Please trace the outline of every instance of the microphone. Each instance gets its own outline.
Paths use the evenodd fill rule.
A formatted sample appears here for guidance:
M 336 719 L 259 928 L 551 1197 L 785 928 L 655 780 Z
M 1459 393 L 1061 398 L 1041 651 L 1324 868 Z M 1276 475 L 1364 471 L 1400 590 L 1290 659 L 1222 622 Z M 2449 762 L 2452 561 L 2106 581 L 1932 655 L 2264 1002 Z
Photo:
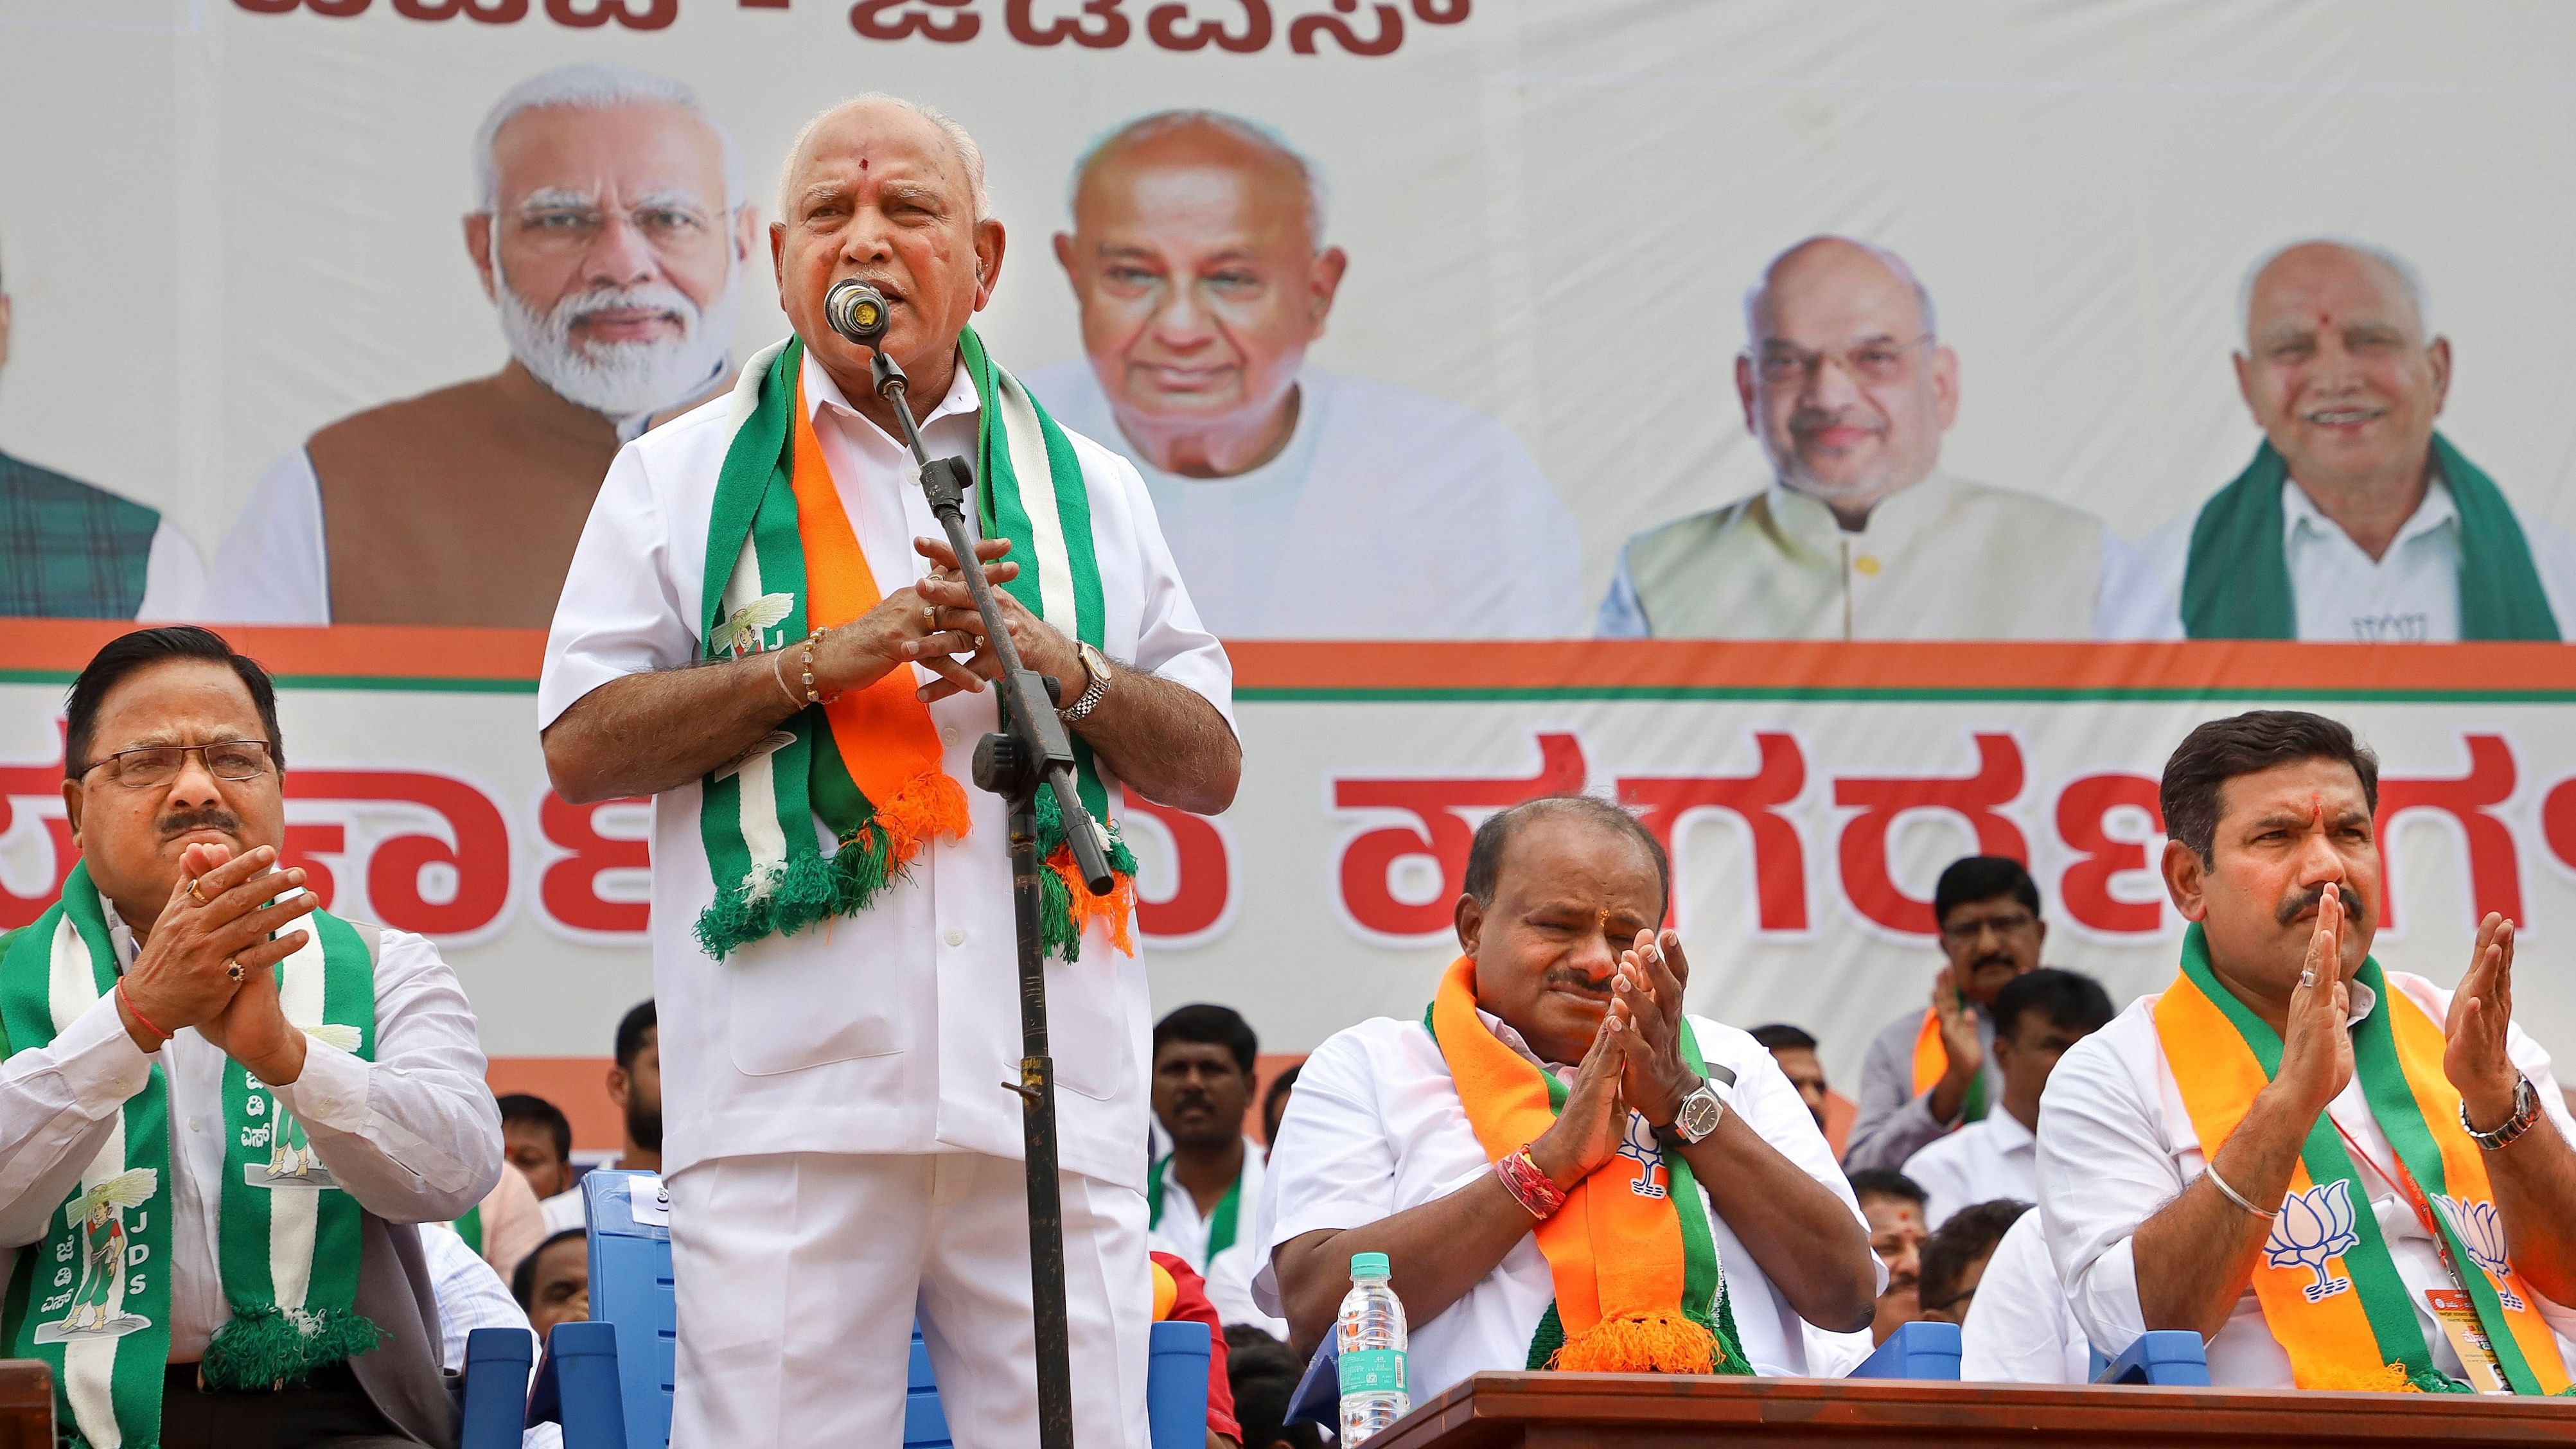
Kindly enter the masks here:
M 854 277 L 837 282 L 828 290 L 824 304 L 825 321 L 833 330 L 855 343 L 875 351 L 889 326 L 887 304 L 879 292 Z

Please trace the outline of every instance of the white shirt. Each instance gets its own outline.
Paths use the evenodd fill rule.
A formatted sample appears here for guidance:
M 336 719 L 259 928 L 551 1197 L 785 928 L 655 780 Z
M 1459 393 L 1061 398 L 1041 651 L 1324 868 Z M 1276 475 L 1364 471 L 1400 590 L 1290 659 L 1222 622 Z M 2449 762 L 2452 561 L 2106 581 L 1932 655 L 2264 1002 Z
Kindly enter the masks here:
M 1252 1324 L 1285 1341 L 1289 1333 L 1284 1319 L 1262 1311 L 1255 1302 L 1250 1285 L 1255 1270 L 1266 1257 L 1266 1249 L 1254 1242 L 1252 1230 L 1265 1179 L 1263 1148 L 1246 1138 L 1236 1197 L 1236 1228 L 1233 1242 L 1212 1256 L 1208 1250 L 1213 1223 L 1200 1215 L 1194 1195 L 1165 1169 L 1158 1203 L 1148 1200 L 1154 1222 L 1148 1233 L 1148 1249 L 1170 1253 L 1183 1259 L 1204 1278 L 1208 1297 L 1223 1325 Z
M 1926 1230 L 1936 1230 L 1952 1215 L 1966 1207 L 1999 1199 L 2036 1203 L 2035 1137 L 1999 1103 L 1984 1117 L 1930 1143 L 1905 1162 L 1902 1173 L 1927 1191 Z
M 1026 383 L 1061 424 L 1104 442 L 1136 465 L 1208 628 L 1226 638 L 1562 638 L 1585 633 L 1579 531 L 1526 448 L 1505 426 L 1457 404 L 1380 382 L 1305 369 L 1297 379 L 1298 414 L 1289 439 L 1275 458 L 1233 478 L 1191 478 L 1154 469 L 1124 437 L 1089 361 L 1075 360 L 1029 374 Z
M 541 1200 L 540 1207 L 546 1233 L 549 1237 L 569 1229 L 587 1228 L 586 1209 L 582 1187 L 577 1181 L 573 1188 Z
M 2310 642 L 2459 642 L 2460 533 L 2457 510 L 2449 486 L 2437 475 L 2430 480 L 2424 498 L 2377 561 L 2372 559 L 2289 478 L 2282 483 L 2283 546 L 2294 595 L 2298 639 Z M 2195 507 L 2157 529 L 2143 544 L 2151 590 L 2139 597 L 2147 612 L 2128 627 L 2141 637 L 2183 638 L 2180 601 L 2192 534 L 2202 510 Z M 2563 635 L 2576 639 L 2576 538 L 2516 507 L 2514 512 L 2548 602 Z
M 136 619 L 145 622 L 180 620 L 196 617 L 206 589 L 206 570 L 196 550 L 165 518 L 156 526 L 148 552 L 145 592 L 138 606 Z
M 1419 1020 L 1375 1019 L 1345 1029 L 1318 1047 L 1302 1068 L 1269 1165 L 1257 1235 L 1265 1259 L 1254 1280 L 1253 1295 L 1266 1311 L 1281 1308 L 1270 1256 L 1279 1245 L 1313 1231 L 1357 1228 L 1451 1194 L 1492 1171 L 1437 1045 Z M 1530 1341 L 1556 1289 L 1534 1234 L 1523 1236 L 1483 1281 L 1434 1319 L 1408 1322 L 1410 1388 L 1417 1404 L 1479 1371 L 1520 1371 L 1526 1367 Z M 1858 1223 L 1866 1224 L 1811 1114 L 1765 1048 L 1743 1032 L 1694 1015 L 1692 1026 L 1727 1106 L 1781 1153 L 1832 1191 Z M 1702 1192 L 1742 1347 L 1757 1374 L 1799 1376 L 1810 1372 L 1805 1325 Z M 1529 1056 L 1515 1032 L 1487 1015 L 1499 1038 Z M 1736 1073 L 1731 1088 L 1714 1074 L 1720 1065 Z
M 2091 1346 L 2073 1314 L 2050 1258 L 2039 1211 L 2025 1212 L 2005 1234 L 1990 1257 L 1965 1315 L 1960 1376 L 1963 1381 L 2083 1385 L 2091 1380 Z
M 729 1154 L 974 1152 L 1015 1159 L 1023 1152 L 1020 1102 L 998 1084 L 1017 1078 L 1020 1052 L 1014 923 L 1003 802 L 967 784 L 971 833 L 934 842 L 861 914 L 742 948 L 720 965 L 699 951 L 693 924 L 714 893 L 699 828 L 701 785 L 693 780 L 655 799 L 651 936 L 663 1021 L 666 1173 Z M 571 564 L 539 683 L 539 726 L 612 678 L 694 662 L 709 513 L 729 434 L 722 397 L 625 445 L 611 467 Z M 1095 925 L 1075 962 L 1047 965 L 1062 1167 L 1106 1182 L 1141 1188 L 1150 1010 L 1143 962 L 1119 953 Z M 1087 481 L 1106 618 L 1105 653 L 1201 693 L 1231 725 L 1231 666 L 1199 620 L 1160 536 L 1144 487 L 1126 462 L 1077 435 L 1072 441 Z M 876 582 L 889 594 L 927 573 L 910 540 L 939 536 L 905 449 L 854 411 L 810 355 L 802 379 L 821 445 Z M 998 724 L 990 689 L 932 703 L 950 776 L 971 782 L 974 743 Z M 932 455 L 975 453 L 977 396 L 964 368 L 920 428 Z M 1124 800 L 1112 779 L 1112 816 Z
M 502 1171 L 502 1135 L 472 1008 L 434 946 L 423 936 L 383 929 L 375 975 L 376 1059 L 366 1060 L 312 1039 L 298 1081 L 271 1089 L 278 1103 L 304 1124 L 310 1144 L 338 1184 L 376 1217 L 392 1223 L 446 1222 L 477 1204 Z M 22 1048 L 0 1065 L 0 1245 L 15 1247 L 40 1241 L 131 1097 L 142 1091 L 156 1062 L 166 1072 L 171 1143 L 171 1362 L 200 1360 L 214 1332 L 232 1317 L 217 1270 L 218 1208 L 225 1163 L 221 1083 L 226 1055 L 191 1027 L 147 1056 L 126 1032 L 110 993 L 42 1048 Z M 105 905 L 121 969 L 136 957 L 134 937 Z
M 2160 995 L 2147 995 L 2067 1052 L 2050 1077 L 2043 1099 L 2038 1148 L 2042 1219 L 2052 1257 L 2077 1319 L 2095 1345 L 2115 1357 L 2145 1331 L 2132 1254 L 2132 1233 L 2205 1170 L 2205 1158 L 2156 1033 L 2153 1011 Z M 2356 1164 L 2360 1184 L 2419 1317 L 2437 1368 L 2459 1377 L 2457 1357 L 2421 1295 L 2452 1283 L 2431 1237 L 2395 1186 L 2393 1158 L 2356 1077 L 2330 1105 L 2329 1113 L 2372 1166 Z M 2271 1334 L 2250 1285 L 2207 1350 L 2211 1380 L 2217 1386 L 2286 1387 L 2294 1383 L 2288 1357 Z M 2562 1134 L 2576 1142 L 2576 1132 L 2545 1052 L 2516 1025 L 2509 1028 L 2508 1050 Z M 2447 1019 L 2450 993 L 2417 976 L 2389 970 L 2385 978 L 2440 1022 Z M 2536 1303 L 2566 1347 L 2576 1315 L 2542 1297 Z M 2374 993 L 2355 982 L 2351 993 L 2355 1023 L 2379 1007 Z

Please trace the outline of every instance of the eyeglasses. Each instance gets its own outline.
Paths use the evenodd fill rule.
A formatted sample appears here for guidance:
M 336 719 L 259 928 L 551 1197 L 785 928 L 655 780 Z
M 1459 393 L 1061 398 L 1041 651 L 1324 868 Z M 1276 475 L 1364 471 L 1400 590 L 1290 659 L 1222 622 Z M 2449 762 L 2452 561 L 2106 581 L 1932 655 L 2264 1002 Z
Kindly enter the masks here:
M 1805 383 L 1827 360 L 1839 363 L 1848 376 L 1865 383 L 1889 383 L 1903 380 L 1910 373 L 1914 351 L 1935 340 L 1929 333 L 1907 342 L 1878 339 L 1838 352 L 1807 351 L 1782 342 L 1768 342 L 1752 360 L 1763 383 L 1774 386 L 1793 386 Z
M 2011 937 L 2027 931 L 2037 924 L 2037 918 L 2025 912 L 2015 912 L 2007 914 L 1966 920 L 1942 926 L 1938 934 L 1946 942 L 1963 945 L 1976 940 L 1989 931 L 2000 937 Z
M 109 754 L 84 767 L 77 773 L 81 776 L 106 766 L 114 783 L 131 788 L 148 788 L 166 784 L 179 775 L 189 754 L 198 754 L 213 777 L 233 782 L 255 779 L 274 770 L 273 751 L 267 742 L 253 740 L 226 740 L 194 745 L 145 746 Z

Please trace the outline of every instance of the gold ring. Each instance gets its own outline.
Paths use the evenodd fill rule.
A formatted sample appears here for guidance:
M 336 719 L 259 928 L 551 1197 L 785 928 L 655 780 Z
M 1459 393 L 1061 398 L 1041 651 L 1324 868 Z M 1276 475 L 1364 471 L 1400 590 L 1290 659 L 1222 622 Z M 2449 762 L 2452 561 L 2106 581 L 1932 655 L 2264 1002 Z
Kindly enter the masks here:
M 186 892 L 198 906 L 210 906 L 212 902 L 202 895 L 199 889 L 199 878 L 191 877 L 188 882 Z
M 931 632 L 937 632 L 937 611 L 935 606 L 925 604 L 925 629 Z
M 228 978 L 237 983 L 244 979 L 245 969 L 239 962 L 228 959 L 226 963 Z

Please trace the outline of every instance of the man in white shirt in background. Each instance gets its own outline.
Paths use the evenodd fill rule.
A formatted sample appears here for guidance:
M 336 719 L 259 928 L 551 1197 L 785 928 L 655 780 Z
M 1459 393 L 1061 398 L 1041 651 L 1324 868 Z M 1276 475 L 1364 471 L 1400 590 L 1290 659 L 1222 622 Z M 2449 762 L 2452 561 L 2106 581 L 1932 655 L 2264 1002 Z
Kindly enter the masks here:
M 1966 481 L 1939 470 L 1941 445 L 1960 405 L 1959 359 L 1940 341 L 1930 293 L 1895 252 L 1846 238 L 1818 235 L 1781 252 L 1745 294 L 1746 347 L 1734 375 L 1746 424 L 1760 441 L 1775 475 L 1765 492 L 1643 532 L 1627 542 L 1596 623 L 1602 637 L 1821 639 L 2092 638 L 2106 627 L 2111 605 L 2135 589 L 2136 553 L 2089 514 L 2029 493 Z
M 1710 1331 L 1695 1344 L 1723 1372 L 1797 1376 L 1811 1371 L 1806 1325 L 1846 1334 L 1866 1325 L 1883 1272 L 1870 1256 L 1864 1224 L 1813 1120 L 1766 1050 L 1744 1032 L 1680 1012 L 1688 968 L 1675 934 L 1654 932 L 1666 909 L 1670 874 L 1661 846 L 1625 812 L 1599 799 L 1556 795 L 1491 816 L 1473 841 L 1455 919 L 1462 950 L 1425 1015 L 1371 1020 L 1334 1035 L 1307 1058 L 1272 1157 L 1259 1238 L 1271 1252 L 1254 1292 L 1291 1322 L 1293 1347 L 1309 1353 L 1329 1331 L 1357 1252 L 1385 1253 L 1408 1314 L 1410 1391 L 1420 1403 L 1477 1371 L 1564 1367 L 1710 1372 L 1602 1348 L 1603 1325 L 1653 1315 L 1666 1338 L 1694 1338 L 1678 1319 Z M 1634 1292 L 1641 1264 L 1660 1268 L 1680 1303 Z M 1591 1323 L 1559 1310 L 1597 1303 Z M 1698 1260 L 1692 1242 L 1713 1243 L 1713 1262 Z M 1547 1102 L 1561 1084 L 1567 1095 L 1552 1117 Z
M 2051 1260 L 2040 1212 L 2028 1209 L 2019 1215 L 1986 1259 L 1973 1296 L 1958 1319 L 1962 1325 L 1961 1381 L 2075 1384 L 2090 1382 L 2092 1347 L 2074 1316 Z
M 593 499 L 618 448 L 660 415 L 713 395 L 725 382 L 744 276 L 755 273 L 758 224 L 732 140 L 684 83 L 614 65 L 576 64 L 516 84 L 489 112 L 474 141 L 475 209 L 464 218 L 463 238 L 485 293 L 494 303 L 511 358 L 498 373 L 367 409 L 329 424 L 272 464 L 218 550 L 206 607 L 209 617 L 257 624 L 369 623 L 545 628 Z
M 1578 530 L 1526 448 L 1508 428 L 1461 405 L 1382 382 L 1324 372 L 1304 360 L 1323 333 L 1349 258 L 1326 240 L 1325 182 L 1311 162 L 1265 125 L 1216 111 L 1158 112 L 1123 125 L 1078 158 L 1070 187 L 1071 230 L 1055 236 L 1055 251 L 1080 305 L 1085 358 L 1032 372 L 1030 388 L 1069 427 L 1101 441 L 1136 463 L 1207 627 L 1225 638 L 1432 638 L 1579 637 L 1584 631 Z
M 2567 1384 L 2565 1339 L 2576 1314 L 2576 1136 L 2545 1051 L 2512 1023 L 2513 924 L 2488 915 L 2457 991 L 2378 966 L 2369 950 L 2385 897 L 2376 823 L 2377 761 L 2340 723 L 2308 713 L 2261 710 L 2197 727 L 2169 758 L 2161 783 L 2165 885 L 2188 927 L 2177 978 L 2068 1052 L 2048 1084 L 2038 1134 L 2042 1212 L 2051 1255 L 2091 1343 L 2114 1356 L 2150 1329 L 2190 1330 L 2205 1340 L 2216 1386 L 2402 1389 L 2488 1384 L 2547 1394 Z
M 2516 505 L 2436 429 L 2452 376 L 2451 341 L 2431 329 L 2424 286 L 2415 268 L 2391 250 L 2357 241 L 2317 238 L 2274 249 L 2249 268 L 2239 293 L 2243 348 L 2233 359 L 2238 390 L 2265 439 L 2247 470 L 2208 501 L 2157 530 L 2144 544 L 2151 585 L 2132 600 L 2148 612 L 2122 631 L 2156 637 L 2297 639 L 2330 642 L 2448 642 L 2503 639 L 2560 640 L 2576 622 L 2576 538 Z
M 1149 1248 L 1179 1256 L 1204 1279 L 1208 1298 L 1225 1325 L 1251 1324 L 1284 1339 L 1288 1325 L 1255 1306 L 1250 1281 L 1265 1255 L 1251 1240 L 1252 1217 L 1261 1198 L 1265 1154 L 1243 1135 L 1258 1058 L 1258 1037 L 1238 1012 L 1219 1005 L 1192 1004 L 1170 1013 L 1154 1026 L 1150 1101 L 1173 1150 L 1154 1162 L 1148 1177 Z
M 1976 1202 L 1958 1210 L 1925 1241 L 1920 1254 L 1919 1309 L 1924 1320 L 1961 1324 L 1981 1289 L 1983 1275 L 2001 1238 L 2032 1205 L 2026 1200 L 2003 1198 Z
M 2044 966 L 2013 979 L 1995 996 L 1993 1056 L 2003 1080 L 1999 1109 L 1927 1145 L 1906 1162 L 1903 1172 L 1926 1191 L 1926 1225 L 1937 1235 L 1950 1216 L 1974 1204 L 2004 1199 L 2028 1203 L 2037 1201 L 2034 1135 L 2046 1080 L 2067 1048 L 2112 1020 L 2115 1012 L 2101 984 L 2079 973 Z
M 652 894 L 655 967 L 678 1321 L 674 1449 L 841 1444 L 882 1438 L 901 1417 L 908 1336 L 916 1312 L 960 1449 L 1035 1443 L 1038 1406 L 1022 1103 L 1014 907 L 1004 801 L 968 785 L 977 739 L 998 728 L 993 655 L 959 568 L 984 567 L 1026 667 L 1059 680 L 1086 804 L 1114 827 L 1129 793 L 1200 814 L 1226 809 L 1240 776 L 1227 657 L 1200 623 L 1131 466 L 1086 438 L 1047 426 L 1027 393 L 966 330 L 991 297 L 1007 249 L 974 140 L 953 119 L 894 97 L 861 97 L 815 117 L 787 155 L 771 252 L 794 338 L 760 355 L 726 399 L 649 432 L 619 452 L 575 554 L 549 643 L 538 703 L 550 778 L 567 800 L 656 795 Z M 1144 1202 L 1148 991 L 1123 896 L 1092 897 L 1078 880 L 1044 912 L 1076 1441 L 1103 1449 L 1141 1445 L 1151 1300 Z M 864 280 L 888 299 L 884 354 L 903 368 L 928 451 L 980 459 L 974 497 L 1000 519 L 973 559 L 951 558 L 863 349 L 825 323 L 824 296 L 840 280 Z M 718 536 L 718 499 L 742 500 L 737 532 Z M 795 871 L 820 890 L 777 889 Z M 748 532 L 786 512 L 794 527 Z

